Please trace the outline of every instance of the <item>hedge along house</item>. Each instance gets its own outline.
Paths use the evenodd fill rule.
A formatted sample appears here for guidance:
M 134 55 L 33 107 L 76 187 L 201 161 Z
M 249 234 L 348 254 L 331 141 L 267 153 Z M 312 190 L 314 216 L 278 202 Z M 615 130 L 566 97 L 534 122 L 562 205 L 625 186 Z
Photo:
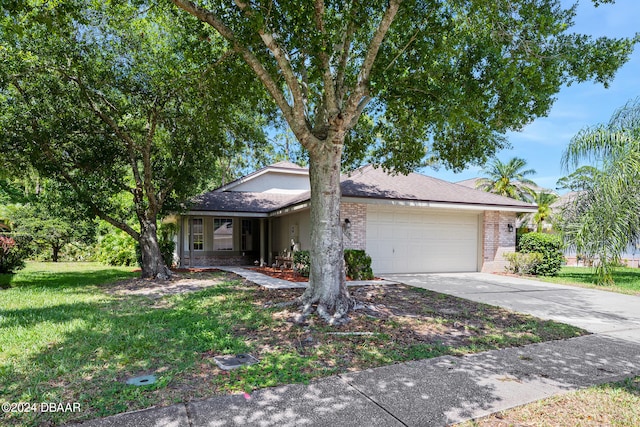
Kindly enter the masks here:
M 341 216 L 345 248 L 364 249 L 372 257 L 374 273 L 459 272 L 476 271 L 491 272 L 504 270 L 506 263 L 502 254 L 515 250 L 515 224 L 517 212 L 536 212 L 536 206 L 512 199 L 465 187 L 416 173 L 393 176 L 371 166 L 365 166 L 341 178 L 342 195 Z M 187 267 L 225 265 L 252 265 L 256 263 L 272 264 L 278 255 L 290 250 L 294 242 L 302 250 L 310 248 L 309 178 L 307 169 L 288 162 L 279 162 L 195 198 L 189 210 L 177 218 L 179 229 L 177 250 L 180 266 Z

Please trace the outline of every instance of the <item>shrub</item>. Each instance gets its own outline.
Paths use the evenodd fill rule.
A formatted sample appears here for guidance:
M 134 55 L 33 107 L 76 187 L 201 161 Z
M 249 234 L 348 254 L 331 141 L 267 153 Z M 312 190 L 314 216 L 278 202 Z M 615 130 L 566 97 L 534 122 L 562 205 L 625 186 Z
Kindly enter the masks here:
M 371 266 L 371 257 L 367 255 L 364 250 L 358 250 L 346 249 L 344 252 L 344 256 L 346 267 L 346 275 L 355 280 L 370 280 L 374 278 Z M 293 261 L 294 269 L 300 274 L 305 277 L 308 277 L 310 273 L 310 263 L 311 263 L 309 251 L 305 250 L 301 251 L 297 251 L 293 253 Z
M 363 250 L 346 249 L 344 252 L 344 257 L 346 265 L 346 275 L 354 280 L 372 280 L 374 277 L 371 266 L 372 261 L 370 256 Z
M 167 267 L 172 268 L 174 263 L 174 257 L 175 243 L 171 240 L 158 239 L 160 240 L 158 242 L 161 255 Z
M 537 252 L 523 253 L 516 252 L 504 254 L 504 258 L 510 263 L 506 268 L 508 272 L 520 275 L 529 274 L 533 274 L 539 264 L 543 262 L 543 255 Z
M 542 254 L 543 260 L 532 269 L 531 274 L 546 276 L 553 276 L 557 275 L 564 260 L 562 252 L 562 242 L 560 236 L 542 233 L 533 232 L 523 235 L 520 239 L 520 246 L 519 251 L 522 253 L 531 253 L 536 252 Z
M 177 225 L 173 223 L 166 224 L 161 224 L 159 228 L 158 237 L 158 243 L 161 254 L 166 266 L 170 268 L 173 267 L 174 261 L 175 242 L 173 240 L 173 236 L 177 234 Z
M 97 260 L 108 265 L 119 266 L 134 266 L 138 265 L 136 251 L 136 241 L 124 232 L 120 230 L 115 230 L 103 236 L 99 242 L 96 256 Z
M 310 254 L 308 250 L 297 251 L 293 252 L 293 266 L 294 270 L 300 274 L 305 277 L 309 277 L 310 271 Z
M 17 236 L 13 237 L 4 235 L 0 235 L 0 273 L 4 274 L 8 273 L 12 273 L 20 269 L 24 268 L 25 264 L 24 260 L 29 254 L 29 249 L 30 238 L 22 236 Z

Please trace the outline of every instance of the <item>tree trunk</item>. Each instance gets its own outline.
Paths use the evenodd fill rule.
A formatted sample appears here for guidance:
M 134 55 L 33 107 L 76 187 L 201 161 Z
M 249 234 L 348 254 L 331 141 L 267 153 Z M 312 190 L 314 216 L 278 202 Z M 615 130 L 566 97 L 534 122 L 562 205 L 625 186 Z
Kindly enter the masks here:
M 52 244 L 52 262 L 58 262 L 59 256 L 59 252 L 61 248 L 61 246 L 57 244 Z
M 169 279 L 172 274 L 170 270 L 166 265 L 162 257 L 158 243 L 157 236 L 157 226 L 154 220 L 140 220 L 141 230 L 139 238 L 139 242 L 142 259 L 142 278 L 157 278 L 163 280 Z
M 323 150 L 319 155 L 310 152 L 311 215 L 311 248 L 310 252 L 311 262 L 309 285 L 302 298 L 303 308 L 303 314 L 308 314 L 313 310 L 313 305 L 317 304 L 317 314 L 330 324 L 342 323 L 347 320 L 345 316 L 354 305 L 354 301 L 349 295 L 346 284 L 343 249 L 342 230 L 340 222 L 340 201 L 341 197 L 340 182 L 340 172 L 342 149 L 342 144 L 333 144 L 331 150 Z

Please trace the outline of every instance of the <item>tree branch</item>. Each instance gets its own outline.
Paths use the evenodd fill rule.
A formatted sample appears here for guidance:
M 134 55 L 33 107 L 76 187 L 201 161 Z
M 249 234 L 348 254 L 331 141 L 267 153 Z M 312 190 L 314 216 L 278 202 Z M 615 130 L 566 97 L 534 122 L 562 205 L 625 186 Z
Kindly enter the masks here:
M 348 98 L 344 116 L 345 120 L 353 124 L 356 117 L 358 112 L 363 110 L 362 103 L 363 99 L 367 94 L 370 74 L 374 64 L 382 42 L 395 18 L 402 0 L 390 0 L 389 5 L 382 18 L 370 43 L 358 76 L 354 90 Z
M 266 35 L 262 30 L 261 38 L 274 56 L 289 88 L 294 98 L 294 107 L 289 104 L 284 93 L 256 56 L 244 45 L 237 40 L 232 30 L 226 26 L 218 16 L 188 0 L 171 0 L 175 5 L 211 26 L 232 45 L 234 51 L 238 52 L 253 71 L 277 104 L 287 122 L 302 144 L 309 149 L 318 143 L 316 139 L 311 133 L 307 125 L 304 113 L 305 111 L 301 95 L 301 89 L 285 53 L 279 47 L 271 35 Z
M 122 129 L 111 117 L 103 112 L 96 104 L 89 92 L 87 88 L 78 77 L 66 75 L 63 71 L 63 75 L 70 80 L 76 83 L 88 102 L 91 109 L 97 116 L 99 118 L 112 129 L 117 136 L 124 142 L 128 153 L 130 164 L 136 185 L 137 188 L 141 191 L 143 187 L 143 183 L 137 163 L 135 153 L 135 143 L 129 134 Z M 140 195 L 133 193 L 136 198 L 136 204 L 138 204 Z M 105 101 L 108 105 L 110 104 L 106 101 Z
M 319 53 L 319 57 L 321 62 L 324 87 L 323 102 L 327 117 L 333 117 L 339 114 L 340 110 L 337 101 L 335 83 L 331 71 L 330 62 L 330 58 L 327 52 L 327 46 L 326 33 L 324 23 L 324 18 L 325 6 L 323 0 L 315 0 L 314 9 L 314 15 L 316 24 L 316 28 L 319 32 L 321 37 L 321 42 L 322 48 Z
M 154 105 L 149 118 L 150 125 L 145 139 L 145 143 L 142 155 L 143 161 L 144 186 L 149 202 L 148 210 L 151 211 L 149 216 L 153 216 L 154 218 L 158 211 L 158 201 L 156 197 L 155 190 L 152 180 L 153 178 L 153 173 L 151 161 L 151 155 L 153 139 L 157 128 L 158 114 L 157 105 Z
M 352 20 L 349 23 L 343 39 L 341 55 L 337 66 L 336 83 L 335 82 L 337 97 L 337 102 L 341 108 L 346 93 L 344 85 L 347 64 L 350 53 L 352 40 L 355 33 L 355 26 Z
M 86 203 L 94 214 L 115 227 L 124 231 L 137 241 L 141 235 L 127 224 L 125 222 L 119 221 L 110 216 L 97 206 L 75 180 L 62 165 L 59 164 L 47 141 L 40 144 L 45 157 L 49 160 L 50 164 L 54 165 L 57 171 L 74 190 L 79 197 Z
M 263 28 L 258 28 L 257 32 L 267 49 L 272 53 L 290 91 L 293 98 L 293 102 L 292 111 L 295 118 L 301 122 L 305 120 L 305 105 L 303 97 L 302 89 L 292 66 L 288 55 L 285 51 L 276 41 L 274 36 Z M 237 7 L 249 17 L 253 16 L 255 12 L 249 8 L 248 4 L 240 0 L 235 0 Z
M 89 207 L 95 215 L 112 225 L 124 231 L 138 241 L 140 234 L 127 224 L 117 220 L 107 214 L 97 206 L 75 180 L 62 165 L 60 165 L 49 144 L 49 139 L 41 141 L 39 145 L 42 152 L 48 161 L 69 185 L 73 188 L 76 193 Z M 26 99 L 29 98 L 18 82 L 14 82 L 14 85 L 22 96 Z M 39 125 L 36 119 L 32 123 L 35 132 L 38 129 Z

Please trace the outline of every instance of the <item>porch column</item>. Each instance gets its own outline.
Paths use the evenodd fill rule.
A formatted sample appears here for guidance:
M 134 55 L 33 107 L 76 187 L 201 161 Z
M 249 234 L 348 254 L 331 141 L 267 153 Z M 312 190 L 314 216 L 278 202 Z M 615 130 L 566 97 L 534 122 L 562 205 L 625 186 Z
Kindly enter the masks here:
M 178 240 L 177 247 L 179 260 L 178 267 L 184 267 L 184 238 L 185 233 L 184 232 L 185 218 L 181 216 L 179 218 Z
M 272 252 L 272 240 L 273 222 L 272 218 L 268 218 L 268 227 L 267 234 L 268 232 L 267 245 L 267 261 L 269 266 L 273 265 Z
M 189 234 L 189 267 L 191 268 L 193 265 L 194 248 L 193 229 L 193 221 L 191 217 L 190 216 L 188 220 Z
M 266 265 L 265 264 L 265 220 L 264 218 L 260 218 L 259 222 L 260 242 L 260 266 Z

